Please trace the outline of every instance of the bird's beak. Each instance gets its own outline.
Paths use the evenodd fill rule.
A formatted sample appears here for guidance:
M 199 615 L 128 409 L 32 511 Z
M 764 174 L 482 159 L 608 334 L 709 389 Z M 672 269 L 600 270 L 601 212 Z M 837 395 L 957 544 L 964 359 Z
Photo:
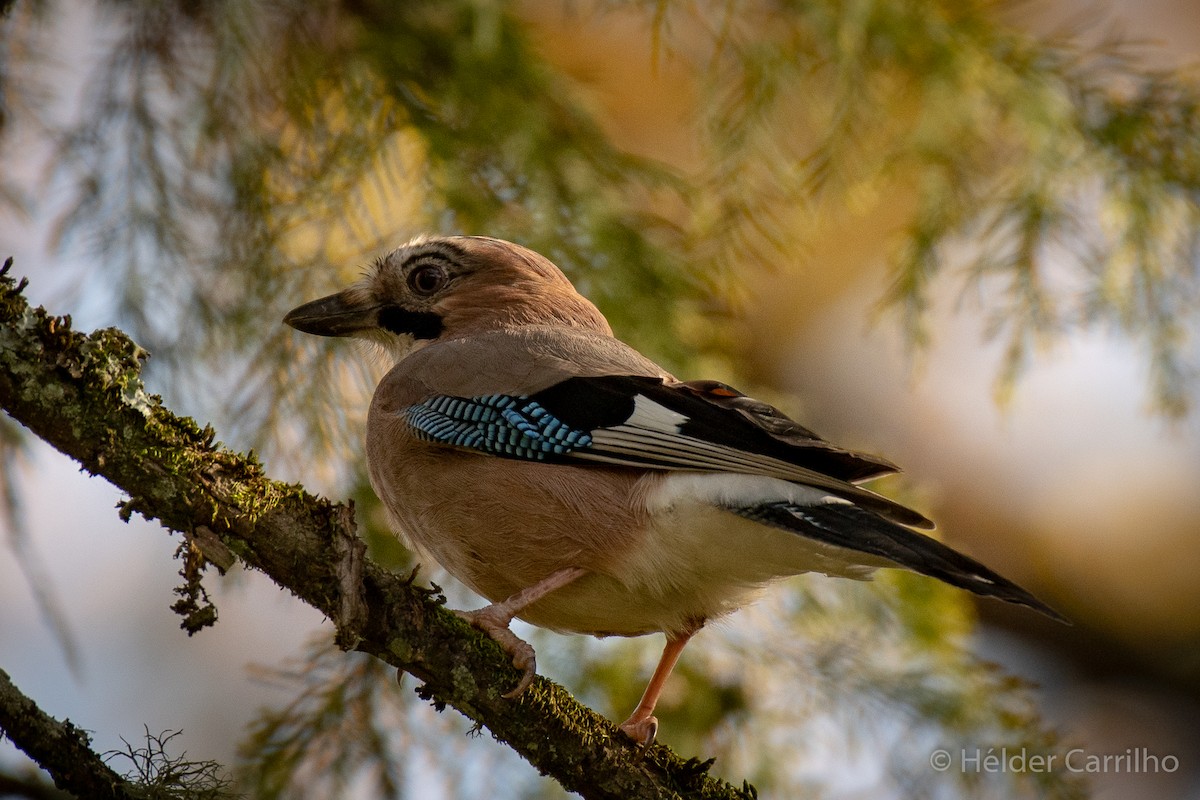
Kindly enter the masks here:
M 363 301 L 362 293 L 349 290 L 306 303 L 292 310 L 284 317 L 283 322 L 302 332 L 322 336 L 352 336 L 364 330 L 378 327 L 381 304 Z

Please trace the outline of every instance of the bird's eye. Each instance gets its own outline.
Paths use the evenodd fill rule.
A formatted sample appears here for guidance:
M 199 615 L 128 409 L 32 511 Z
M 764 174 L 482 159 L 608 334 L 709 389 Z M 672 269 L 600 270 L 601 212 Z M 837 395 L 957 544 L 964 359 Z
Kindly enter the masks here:
M 425 264 L 417 267 L 408 275 L 407 282 L 409 288 L 416 294 L 424 296 L 432 295 L 444 287 L 448 279 L 447 271 L 441 266 L 434 264 Z

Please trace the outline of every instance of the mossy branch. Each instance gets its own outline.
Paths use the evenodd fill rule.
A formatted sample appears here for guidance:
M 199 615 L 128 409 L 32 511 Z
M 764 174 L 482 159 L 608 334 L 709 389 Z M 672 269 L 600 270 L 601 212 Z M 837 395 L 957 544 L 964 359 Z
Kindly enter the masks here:
M 0 273 L 0 406 L 35 434 L 129 494 L 121 514 L 138 513 L 186 536 L 190 557 L 226 566 L 232 553 L 335 621 L 340 646 L 366 652 L 421 679 L 420 694 L 440 709 L 449 704 L 513 748 L 541 772 L 587 798 L 747 798 L 755 795 L 749 784 L 737 789 L 706 774 L 710 763 L 683 759 L 661 744 L 642 752 L 619 734 L 610 722 L 574 700 L 564 689 L 541 677 L 518 701 L 501 698 L 518 676 L 496 645 L 441 607 L 441 597 L 365 560 L 363 548 L 356 535 L 352 507 L 310 495 L 300 486 L 271 481 L 254 458 L 233 453 L 213 443 L 214 431 L 172 414 L 140 381 L 140 367 L 148 354 L 117 329 L 102 329 L 86 336 L 72 330 L 69 317 L 52 317 L 41 308 L 31 309 L 21 293 L 24 286 L 7 275 L 11 260 Z
M 78 796 L 103 800 L 133 800 L 142 796 L 135 786 L 111 769 L 98 754 L 91 749 L 88 734 L 68 721 L 62 722 L 45 713 L 12 683 L 7 673 L 0 669 L 0 729 L 11 741 L 51 774 L 57 787 Z

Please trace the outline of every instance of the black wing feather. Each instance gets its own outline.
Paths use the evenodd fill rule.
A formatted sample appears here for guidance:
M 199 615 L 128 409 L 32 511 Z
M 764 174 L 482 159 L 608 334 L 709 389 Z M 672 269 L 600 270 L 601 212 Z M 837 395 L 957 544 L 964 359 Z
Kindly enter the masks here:
M 773 407 L 714 381 L 701 381 L 668 384 L 658 377 L 609 375 L 571 378 L 530 396 L 568 424 L 583 431 L 616 427 L 633 415 L 635 399 L 639 394 L 687 418 L 680 428 L 681 434 L 723 446 L 757 452 L 852 484 L 897 471 L 897 467 L 884 459 L 838 448 L 792 420 Z

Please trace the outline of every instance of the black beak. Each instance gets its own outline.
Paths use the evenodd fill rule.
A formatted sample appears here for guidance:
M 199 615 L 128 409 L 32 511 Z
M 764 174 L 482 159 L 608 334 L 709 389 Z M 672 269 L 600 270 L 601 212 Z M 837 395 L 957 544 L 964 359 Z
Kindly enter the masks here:
M 345 291 L 306 303 L 292 310 L 284 317 L 283 322 L 304 333 L 323 336 L 350 336 L 367 329 L 378 327 L 381 304 L 365 304 L 355 299 L 350 292 Z

